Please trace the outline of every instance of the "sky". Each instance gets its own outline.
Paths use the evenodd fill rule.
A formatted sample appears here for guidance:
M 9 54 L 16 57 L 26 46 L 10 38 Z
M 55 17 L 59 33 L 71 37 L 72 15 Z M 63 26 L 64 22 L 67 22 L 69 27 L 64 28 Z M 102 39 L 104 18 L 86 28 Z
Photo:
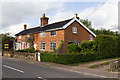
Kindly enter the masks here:
M 27 28 L 31 28 L 36 27 L 40 25 L 40 16 L 41 18 L 44 12 L 46 16 L 49 17 L 49 23 L 59 22 L 57 21 L 59 21 L 68 19 L 74 17 L 75 13 L 77 13 L 81 20 L 82 19 L 87 19 L 92 22 L 92 27 L 96 29 L 103 29 L 101 28 L 109 29 L 113 31 L 117 31 L 118 29 L 118 1 L 120 0 L 103 0 L 99 1 L 95 0 L 96 1 L 92 0 L 93 1 L 84 0 L 84 2 L 79 0 L 77 0 L 71 1 L 73 0 L 66 1 L 68 0 L 61 1 L 57 1 L 53 0 L 48 2 L 48 1 L 29 0 L 29 2 L 25 0 L 2 0 L 0 4 L 1 5 L 0 8 L 0 33 L 10 32 L 13 36 L 24 29 L 23 25 L 26 24 L 28 25 Z M 94 13 L 91 15 L 89 14 Z M 105 4 L 102 3 L 106 2 L 105 3 Z

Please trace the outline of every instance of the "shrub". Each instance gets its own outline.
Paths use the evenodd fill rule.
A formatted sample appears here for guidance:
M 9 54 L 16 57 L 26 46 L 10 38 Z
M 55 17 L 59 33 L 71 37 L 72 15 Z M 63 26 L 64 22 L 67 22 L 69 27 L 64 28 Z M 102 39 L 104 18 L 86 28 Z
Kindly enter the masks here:
M 28 50 L 29 53 L 34 53 L 35 52 L 35 48 L 34 47 L 30 47 Z
M 20 50 L 16 50 L 16 52 L 23 52 L 32 53 L 36 52 L 34 47 L 31 47 L 26 49 Z
M 97 43 L 96 45 L 95 41 L 83 41 L 80 46 L 81 51 L 82 53 L 89 52 L 95 52 L 97 49 Z
M 110 36 L 106 35 L 100 35 L 96 37 L 95 40 L 95 41 L 97 45 L 97 52 L 99 53 L 101 54 L 99 54 L 101 58 L 108 58 L 117 57 L 118 55 L 118 44 L 117 37 L 115 37 L 108 35 Z
M 67 53 L 79 53 L 80 51 L 80 49 L 78 45 L 73 43 L 71 45 L 70 43 L 67 47 Z
M 100 57 L 96 54 L 84 54 L 76 53 L 72 54 L 74 53 L 68 54 L 69 53 L 65 54 L 61 54 L 51 53 L 41 53 L 40 57 L 41 55 L 41 61 L 44 62 L 51 62 L 59 64 L 72 64 L 76 63 L 85 62 L 96 60 L 100 59 L 98 58 Z

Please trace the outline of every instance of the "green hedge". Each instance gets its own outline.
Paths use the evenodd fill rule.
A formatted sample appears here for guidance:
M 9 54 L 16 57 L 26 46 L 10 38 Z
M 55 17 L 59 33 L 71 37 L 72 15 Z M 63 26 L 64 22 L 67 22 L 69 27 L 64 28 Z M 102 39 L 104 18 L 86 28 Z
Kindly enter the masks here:
M 118 57 L 118 37 L 114 36 L 115 37 L 108 35 L 100 35 L 96 37 L 95 40 L 95 41 L 97 45 L 97 51 L 101 57 L 102 58 L 107 58 Z
M 98 58 L 100 57 L 96 54 L 82 54 L 78 53 L 70 54 L 63 54 L 49 53 L 44 53 L 46 52 L 43 53 L 42 51 L 40 56 L 41 58 L 41 62 L 51 62 L 59 64 L 72 64 L 76 63 L 85 62 L 96 60 L 100 59 Z

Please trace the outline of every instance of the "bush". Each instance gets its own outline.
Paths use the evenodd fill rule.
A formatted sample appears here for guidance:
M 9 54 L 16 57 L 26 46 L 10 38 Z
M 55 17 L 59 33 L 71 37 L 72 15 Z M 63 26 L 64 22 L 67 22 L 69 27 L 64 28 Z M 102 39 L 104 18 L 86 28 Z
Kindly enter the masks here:
M 22 52 L 31 53 L 35 53 L 37 50 L 35 52 L 35 48 L 33 47 L 31 47 L 26 49 L 20 50 L 16 50 L 16 52 Z
M 67 47 L 67 53 L 79 53 L 80 51 L 80 49 L 78 45 L 73 43 L 71 45 L 70 43 Z
M 68 54 L 63 54 L 49 53 L 41 53 L 40 57 L 41 55 L 41 61 L 44 62 L 51 62 L 59 64 L 72 64 L 76 63 L 85 62 L 96 60 L 100 59 L 98 58 L 100 57 L 96 54 L 84 54 L 76 53 L 72 54 L 74 53 L 70 54 L 66 53 Z
M 80 46 L 81 50 L 81 53 L 90 52 L 95 52 L 97 49 L 97 45 L 95 41 L 83 41 Z
M 115 37 L 108 35 L 110 36 L 106 35 L 100 35 L 96 37 L 95 40 L 95 41 L 97 45 L 97 52 L 99 53 L 101 54 L 99 54 L 101 58 L 108 58 L 117 57 L 118 55 L 118 40 L 117 42 L 118 38 L 116 37 Z

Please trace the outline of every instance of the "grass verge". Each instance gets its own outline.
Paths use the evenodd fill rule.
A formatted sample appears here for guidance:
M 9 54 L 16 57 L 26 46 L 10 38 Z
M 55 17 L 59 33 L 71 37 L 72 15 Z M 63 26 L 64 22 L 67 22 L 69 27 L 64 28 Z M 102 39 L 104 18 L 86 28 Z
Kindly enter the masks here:
M 109 62 L 104 62 L 104 63 L 93 65 L 88 67 L 91 68 L 95 68 L 106 65 L 109 65 Z
M 110 60 L 117 59 L 119 58 L 109 58 L 105 59 L 98 60 L 87 62 L 83 62 L 72 64 L 67 64 L 70 66 L 77 66 L 81 64 L 88 64 L 100 61 L 105 61 Z

